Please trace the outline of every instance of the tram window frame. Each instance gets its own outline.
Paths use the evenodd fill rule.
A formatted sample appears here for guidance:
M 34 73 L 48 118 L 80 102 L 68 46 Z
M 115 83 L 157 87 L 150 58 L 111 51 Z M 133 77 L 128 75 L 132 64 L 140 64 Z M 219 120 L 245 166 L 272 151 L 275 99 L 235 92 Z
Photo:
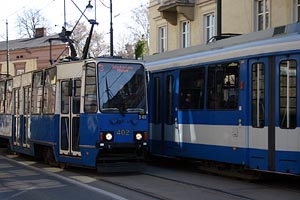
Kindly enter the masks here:
M 154 104 L 154 122 L 155 124 L 159 124 L 161 120 L 161 115 L 160 108 L 161 104 L 160 99 L 161 101 L 160 94 L 160 84 L 161 78 L 159 77 L 155 77 L 154 80 L 154 96 L 153 94 L 154 102 L 153 100 Z
M 94 63 L 88 63 L 86 64 L 85 75 L 85 81 L 84 100 L 84 112 L 87 113 L 97 113 L 98 109 L 97 96 L 97 90 L 96 71 L 96 63 L 92 62 Z
M 251 103 L 252 127 L 257 128 L 263 128 L 265 125 L 265 74 L 265 64 L 261 62 L 256 62 L 258 63 L 253 63 L 251 69 L 252 76 L 251 85 Z M 260 73 L 256 73 L 258 72 L 258 69 Z M 259 97 L 259 98 L 256 97 L 260 96 Z
M 7 114 L 11 114 L 12 112 L 12 107 L 13 99 L 12 101 L 13 95 L 13 81 L 12 79 L 7 81 L 6 82 L 6 88 L 5 103 L 5 113 Z
M 57 69 L 55 66 L 54 68 L 46 69 L 44 73 L 44 80 L 43 99 L 43 113 L 46 114 L 55 114 L 56 96 Z
M 4 114 L 5 112 L 5 101 L 6 85 L 6 81 L 1 81 L 0 84 L 0 114 Z
M 229 62 L 212 65 L 208 65 L 207 90 L 207 98 L 206 96 L 207 104 L 207 110 L 238 110 L 239 94 L 240 68 L 240 63 L 235 61 L 233 62 Z M 228 94 L 231 92 L 233 94 Z
M 179 109 L 183 110 L 194 109 L 202 110 L 204 109 L 205 95 L 205 87 L 206 75 L 206 71 L 205 67 L 194 67 L 196 68 L 185 69 L 180 71 L 179 82 L 179 86 L 180 90 L 179 95 L 180 93 L 179 104 Z
M 279 125 L 281 129 L 295 129 L 297 126 L 297 61 L 294 59 L 285 59 L 287 60 L 282 60 L 279 64 L 279 118 L 280 122 Z M 294 64 L 293 69 L 291 70 L 291 61 Z M 289 68 L 285 70 L 284 71 L 284 67 Z M 291 77 L 288 75 L 293 75 L 293 73 L 295 75 Z M 294 70 L 295 70 L 295 74 L 291 71 Z M 291 116 L 293 113 L 295 117 Z M 293 112 L 291 115 L 291 111 Z M 289 73 L 286 72 L 289 71 Z M 291 95 L 294 94 L 294 96 Z M 292 86 L 290 85 L 293 84 Z M 293 104 L 292 106 L 290 105 Z
M 34 114 L 41 114 L 43 109 L 43 101 L 44 79 L 44 75 L 43 71 L 37 71 L 39 72 L 34 72 L 32 77 L 32 90 L 31 109 L 31 113 Z

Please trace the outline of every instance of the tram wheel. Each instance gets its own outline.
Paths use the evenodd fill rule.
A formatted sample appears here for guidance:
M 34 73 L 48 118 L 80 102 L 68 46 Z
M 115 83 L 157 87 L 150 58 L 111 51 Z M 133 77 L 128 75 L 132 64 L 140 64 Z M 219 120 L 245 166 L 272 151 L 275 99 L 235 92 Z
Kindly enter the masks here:
M 44 147 L 43 156 L 44 163 L 49 164 L 53 163 L 55 161 L 54 158 L 52 150 L 50 147 L 46 147 L 45 149 Z
M 68 167 L 67 163 L 59 163 L 59 168 L 64 169 L 66 169 Z

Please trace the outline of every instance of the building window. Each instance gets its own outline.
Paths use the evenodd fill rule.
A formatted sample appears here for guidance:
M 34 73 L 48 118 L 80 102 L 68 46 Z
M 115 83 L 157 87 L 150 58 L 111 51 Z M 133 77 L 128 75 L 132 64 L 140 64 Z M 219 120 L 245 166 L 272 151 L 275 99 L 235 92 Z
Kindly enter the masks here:
M 181 23 L 181 48 L 186 48 L 190 46 L 190 22 L 188 21 L 184 21 L 182 22 Z
M 269 28 L 269 5 L 268 0 L 257 0 L 255 1 L 256 5 L 256 31 L 264 30 L 268 28 Z
M 292 9 L 293 17 L 293 21 L 296 22 L 300 22 L 300 0 L 293 0 L 293 5 L 292 7 L 293 11 Z
M 14 67 L 15 71 L 14 69 L 15 75 L 17 75 L 25 73 L 25 67 L 26 63 L 24 62 L 20 63 L 14 63 Z
M 164 27 L 160 27 L 159 30 L 159 53 L 165 52 L 167 49 L 167 31 L 166 26 L 162 26 Z
M 204 35 L 205 39 L 204 41 L 206 42 L 214 36 L 215 32 L 215 17 L 214 13 L 211 13 L 204 16 Z

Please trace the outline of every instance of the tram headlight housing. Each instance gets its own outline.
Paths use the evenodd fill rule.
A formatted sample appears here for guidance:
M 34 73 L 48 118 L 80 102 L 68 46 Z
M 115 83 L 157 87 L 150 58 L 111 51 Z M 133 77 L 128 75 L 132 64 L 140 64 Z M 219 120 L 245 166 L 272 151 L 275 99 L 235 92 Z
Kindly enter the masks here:
M 146 137 L 146 132 L 138 131 L 134 133 L 134 137 L 135 141 L 139 142 L 144 141 L 146 140 L 147 136 Z
M 100 142 L 109 142 L 113 141 L 114 137 L 114 136 L 113 132 L 101 132 L 100 135 Z
M 105 134 L 105 140 L 108 141 L 112 141 L 113 137 L 113 134 L 109 132 Z
M 142 133 L 137 132 L 135 135 L 135 139 L 136 141 L 140 141 L 144 138 L 143 137 Z

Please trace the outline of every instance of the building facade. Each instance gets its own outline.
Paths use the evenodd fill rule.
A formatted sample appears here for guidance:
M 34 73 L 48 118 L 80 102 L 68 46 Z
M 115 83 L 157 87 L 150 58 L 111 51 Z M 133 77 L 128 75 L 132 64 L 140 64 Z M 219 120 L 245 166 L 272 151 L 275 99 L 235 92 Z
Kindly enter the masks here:
M 53 61 L 57 59 L 67 57 L 69 54 L 69 49 L 65 41 L 63 41 L 59 35 L 45 36 L 45 32 L 46 31 L 42 30 L 37 32 L 36 38 L 31 38 L 12 40 L 8 41 L 9 51 L 7 53 L 7 41 L 0 42 L 0 74 L 4 76 L 8 74 L 12 76 L 20 74 L 37 69 L 45 68 L 50 66 L 50 60 Z M 7 54 L 9 54 L 9 59 L 7 59 Z
M 211 38 L 217 34 L 217 0 L 150 0 L 149 12 L 150 36 L 149 55 L 159 53 L 206 43 Z M 222 33 L 243 34 L 263 30 L 268 28 L 275 27 L 300 21 L 300 0 L 221 0 L 222 3 L 221 8 Z

